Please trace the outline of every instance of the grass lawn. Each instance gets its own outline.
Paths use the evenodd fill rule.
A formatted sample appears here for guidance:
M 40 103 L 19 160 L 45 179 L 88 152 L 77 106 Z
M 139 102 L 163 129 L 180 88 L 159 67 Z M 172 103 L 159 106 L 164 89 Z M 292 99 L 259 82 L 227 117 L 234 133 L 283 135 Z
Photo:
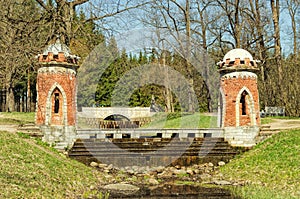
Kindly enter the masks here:
M 262 125 L 271 123 L 275 120 L 273 118 L 269 117 L 264 117 L 266 118 L 261 118 L 261 123 Z
M 144 127 L 145 128 L 213 128 L 217 127 L 217 117 L 215 116 L 210 116 L 200 113 L 193 113 L 195 114 L 187 113 L 173 113 L 169 114 L 165 113 L 161 113 L 154 115 L 152 118 L 152 122 Z
M 259 144 L 252 150 L 245 153 L 240 157 L 235 159 L 225 166 L 221 168 L 222 173 L 228 178 L 234 180 L 240 180 L 249 181 L 248 185 L 244 187 L 238 187 L 234 189 L 236 193 L 244 198 L 262 199 L 285 198 L 300 198 L 300 160 L 299 156 L 300 146 L 300 130 L 292 130 L 288 131 L 284 131 L 270 138 Z
M 0 115 L 0 124 L 13 124 L 20 125 L 28 123 L 34 123 L 35 113 L 33 112 L 1 112 Z
M 95 186 L 100 181 L 91 168 L 87 167 L 83 164 L 67 158 L 55 151 L 47 147 L 40 144 L 41 142 L 34 139 L 24 137 L 17 134 L 0 131 L 0 188 L 1 186 L 0 198 L 83 198 L 84 195 L 88 195 L 90 186 Z

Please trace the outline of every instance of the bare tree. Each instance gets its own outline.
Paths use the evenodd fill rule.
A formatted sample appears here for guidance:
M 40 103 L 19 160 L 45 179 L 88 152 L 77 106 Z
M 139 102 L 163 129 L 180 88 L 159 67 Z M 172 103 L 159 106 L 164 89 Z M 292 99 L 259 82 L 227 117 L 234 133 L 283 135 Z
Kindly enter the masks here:
M 298 0 L 286 0 L 287 7 L 291 20 L 292 29 L 293 39 L 293 49 L 294 61 L 298 60 L 297 59 L 298 50 L 297 41 L 297 24 L 296 26 L 297 21 L 297 17 L 299 13 L 300 5 L 300 1 Z
M 260 0 L 249 0 L 249 9 L 246 9 L 244 12 L 249 25 L 248 31 L 250 32 L 253 40 L 248 42 L 249 45 L 255 44 L 253 51 L 254 55 L 261 61 L 260 67 L 261 85 L 260 94 L 260 98 L 263 103 L 262 104 L 266 106 L 268 105 L 267 94 L 266 84 L 267 72 L 268 49 L 270 48 L 268 44 L 270 40 L 270 36 L 268 33 L 266 26 L 270 21 L 268 14 L 261 15 L 262 13 L 266 13 L 267 11 L 263 2 L 260 2 Z
M 31 58 L 35 51 L 39 46 L 39 42 L 42 37 L 36 33 L 39 31 L 38 25 L 40 21 L 36 20 L 40 17 L 38 12 L 35 12 L 36 8 L 34 3 L 23 0 L 11 0 L 5 2 L 1 1 L 0 6 L 2 11 L 0 14 L 0 36 L 1 34 L 0 43 L 0 54 L 1 58 L 0 63 L 0 78 L 2 85 L 2 90 L 5 94 L 6 101 L 2 109 L 4 111 L 13 111 L 19 108 L 15 106 L 15 94 L 14 90 L 17 83 L 20 83 L 20 80 L 26 76 L 26 71 L 31 70 L 32 64 Z M 30 99 L 30 94 L 26 97 Z M 24 95 L 20 94 L 20 98 Z M 26 103 L 23 99 L 22 103 Z
M 55 3 L 51 3 L 52 1 L 46 0 L 36 0 L 39 4 L 45 11 L 44 18 L 48 23 L 50 32 L 48 38 L 49 41 L 58 35 L 60 36 L 61 42 L 69 46 L 71 41 L 74 37 L 82 25 L 82 24 L 74 24 L 74 19 L 76 11 L 76 8 L 84 4 L 89 3 L 90 11 L 89 9 L 90 15 L 83 23 L 83 24 L 92 21 L 100 21 L 117 15 L 133 9 L 138 8 L 148 3 L 147 2 L 141 1 L 134 1 L 130 0 L 124 1 L 115 0 L 111 1 L 101 0 L 97 2 L 90 3 L 92 2 L 89 0 L 75 0 L 71 1 L 63 0 L 55 0 Z
M 224 33 L 231 35 L 234 40 L 234 44 L 233 42 L 232 44 L 230 40 L 227 40 L 228 43 L 231 43 L 232 46 L 236 48 L 240 48 L 241 46 L 241 33 L 242 27 L 240 17 L 240 11 L 241 7 L 240 4 L 240 0 L 220 0 L 216 1 L 217 5 L 221 8 L 223 12 L 223 16 L 227 19 L 225 23 L 227 24 L 222 24 L 222 28 L 224 31 Z

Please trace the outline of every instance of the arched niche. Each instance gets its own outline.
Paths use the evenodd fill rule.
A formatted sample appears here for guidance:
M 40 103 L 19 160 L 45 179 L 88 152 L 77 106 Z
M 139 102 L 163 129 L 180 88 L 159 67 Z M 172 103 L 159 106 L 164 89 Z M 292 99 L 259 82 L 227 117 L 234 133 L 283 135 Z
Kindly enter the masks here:
M 48 125 L 63 125 L 67 124 L 67 99 L 66 94 L 63 88 L 57 83 L 55 83 L 51 88 L 48 93 L 46 105 L 46 117 L 45 124 Z
M 252 126 L 256 126 L 255 112 L 253 95 L 247 87 L 243 87 L 239 92 L 236 99 L 236 126 L 244 126 L 248 124 L 248 123 Z

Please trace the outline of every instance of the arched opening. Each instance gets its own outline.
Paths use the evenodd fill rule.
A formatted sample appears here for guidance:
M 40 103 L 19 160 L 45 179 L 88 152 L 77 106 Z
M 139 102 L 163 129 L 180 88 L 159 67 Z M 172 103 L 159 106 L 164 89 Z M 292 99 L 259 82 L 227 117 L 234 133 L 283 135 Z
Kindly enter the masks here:
M 249 97 L 249 95 L 247 91 L 245 90 L 244 90 L 241 95 L 240 102 L 240 107 L 241 107 L 240 109 L 241 115 L 247 115 L 247 101 Z
M 50 89 L 49 89 L 46 102 L 45 122 L 46 125 L 63 125 L 67 124 L 67 114 L 68 116 L 67 109 L 67 98 L 66 94 L 64 90 L 58 83 L 54 83 Z
M 138 128 L 139 126 L 139 122 L 138 120 L 134 121 L 131 121 L 130 119 L 123 115 L 119 114 L 114 114 L 106 117 L 101 121 L 100 122 L 100 128 L 105 128 L 103 129 L 111 128 L 115 129 L 122 128 Z
M 61 91 L 56 87 L 53 91 L 51 97 L 52 106 L 51 110 L 52 114 L 51 115 L 51 124 L 58 125 L 62 125 L 63 123 L 63 112 L 62 108 L 63 104 L 63 97 Z
M 237 97 L 236 104 L 236 126 L 251 126 L 256 125 L 255 115 L 254 104 L 253 96 L 252 95 L 248 88 L 244 87 L 245 88 L 241 89 Z
M 109 116 L 105 118 L 104 119 L 104 120 L 113 121 L 129 121 L 131 120 L 126 117 L 122 115 L 118 114 L 114 114 Z
M 59 93 L 55 93 L 55 97 L 54 102 L 55 100 L 54 105 L 54 113 L 59 113 Z

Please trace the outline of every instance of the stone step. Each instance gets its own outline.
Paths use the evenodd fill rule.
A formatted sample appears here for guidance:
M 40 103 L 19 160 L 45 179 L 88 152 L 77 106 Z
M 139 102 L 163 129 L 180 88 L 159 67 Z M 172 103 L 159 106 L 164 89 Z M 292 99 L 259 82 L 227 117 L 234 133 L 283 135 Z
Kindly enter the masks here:
M 66 151 L 64 150 L 68 147 L 68 143 L 66 142 L 57 142 L 54 147 L 56 149 L 62 151 Z
M 230 151 L 232 150 L 237 151 L 237 149 L 233 149 L 232 147 L 228 146 L 212 146 L 214 145 L 208 146 L 190 146 L 186 145 L 182 146 L 171 146 L 151 147 L 142 147 L 144 146 L 136 147 L 121 147 L 110 145 L 112 146 L 102 147 L 98 147 L 94 146 L 90 147 L 89 146 L 83 147 L 72 147 L 72 152 L 89 151 L 104 151 L 102 152 L 111 151 L 125 151 L 123 150 L 130 151 L 145 152 L 161 150 L 180 150 L 184 149 L 190 151 L 216 151 Z
M 188 166 L 191 162 L 216 161 L 224 160 L 228 161 L 240 152 L 239 149 L 232 147 L 222 138 L 194 139 L 189 142 L 174 138 L 170 139 L 164 138 L 162 142 L 146 139 L 142 139 L 128 139 L 124 140 L 118 139 L 88 139 L 86 140 L 82 139 L 75 142 L 72 149 L 68 153 L 71 158 L 84 162 L 86 164 L 90 163 L 85 161 L 97 160 L 98 159 L 115 162 L 122 161 L 118 159 L 126 159 L 127 164 L 131 164 L 129 160 L 134 161 L 135 158 L 145 162 L 152 160 L 158 164 L 170 159 L 178 159 L 177 161 Z M 188 162 L 184 163 L 185 159 Z
M 25 124 L 18 127 L 17 130 L 18 131 L 28 135 L 32 137 L 43 137 L 43 133 L 41 131 L 39 127 L 32 123 L 28 123 L 30 124 Z
M 77 143 L 84 142 L 105 142 L 124 143 L 134 143 L 144 141 L 160 142 L 160 143 L 173 141 L 184 142 L 185 140 L 186 139 L 172 138 L 109 138 L 103 139 L 92 138 L 88 139 L 77 139 L 76 141 Z M 194 141 L 192 142 L 203 142 L 203 141 L 207 142 L 211 141 L 212 142 L 224 142 L 224 138 L 218 138 L 208 137 L 206 138 L 192 138 L 190 139 Z
M 174 152 L 166 152 L 168 151 L 158 153 L 157 151 L 154 153 L 132 153 L 128 152 L 118 153 L 104 153 L 88 152 L 69 155 L 71 158 L 83 156 L 84 157 L 94 157 L 98 158 L 103 157 L 108 157 L 111 159 L 129 157 L 135 158 L 150 157 L 169 157 L 167 158 L 173 157 L 180 158 L 181 156 L 192 157 L 203 157 L 207 156 L 211 157 L 222 156 L 222 157 L 238 155 L 237 154 L 236 152 L 228 153 L 230 152 L 225 152 L 205 153 L 201 153 L 197 152 L 193 153 L 183 152 L 182 154 L 180 150 L 178 153 Z M 63 148 L 56 148 L 59 149 L 65 149 Z
M 119 144 L 111 143 L 79 143 L 75 142 L 73 146 L 73 149 L 82 148 L 104 148 L 102 149 L 110 148 L 113 146 L 120 148 L 124 148 L 128 149 L 133 148 L 152 148 L 171 147 L 187 147 L 185 146 L 194 147 L 230 147 L 226 142 L 218 143 L 176 143 L 151 143 L 134 143 L 130 144 L 126 143 Z
M 265 129 L 267 130 L 262 130 L 259 132 L 259 136 L 271 136 L 280 132 L 282 130 L 280 129 Z
M 265 129 L 270 129 L 271 126 L 269 125 L 261 125 L 260 129 L 262 130 Z

